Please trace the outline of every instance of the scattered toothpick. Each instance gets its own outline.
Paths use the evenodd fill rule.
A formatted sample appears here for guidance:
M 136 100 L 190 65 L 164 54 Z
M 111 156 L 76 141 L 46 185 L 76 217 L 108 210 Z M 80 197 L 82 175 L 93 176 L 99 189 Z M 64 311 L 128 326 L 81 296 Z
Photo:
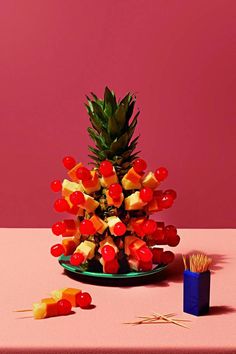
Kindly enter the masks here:
M 166 314 L 163 315 L 155 312 L 152 316 L 137 316 L 140 320 L 132 322 L 127 322 L 123 324 L 127 324 L 137 325 L 144 324 L 151 324 L 168 323 L 172 323 L 179 326 L 186 328 L 190 328 L 181 323 L 182 322 L 190 322 L 189 320 L 181 319 L 173 317 L 177 314 L 174 313 Z

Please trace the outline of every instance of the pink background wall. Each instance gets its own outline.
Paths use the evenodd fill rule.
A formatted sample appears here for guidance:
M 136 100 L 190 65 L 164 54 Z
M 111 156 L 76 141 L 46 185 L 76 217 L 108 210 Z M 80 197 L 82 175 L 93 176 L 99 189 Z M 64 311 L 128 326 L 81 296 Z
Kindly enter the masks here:
M 121 96 L 129 90 L 136 91 L 141 112 L 138 130 L 141 134 L 140 145 L 142 155 L 153 169 L 162 164 L 169 168 L 170 176 L 164 187 L 174 187 L 180 196 L 174 208 L 162 214 L 161 218 L 180 227 L 236 227 L 235 209 L 234 204 L 236 193 L 235 183 L 236 91 L 236 1 L 178 0 L 74 1 L 0 0 L 0 103 L 1 135 L 0 144 L 1 160 L 0 227 L 47 227 L 61 217 L 53 212 L 51 206 L 55 196 L 48 190 L 51 179 L 64 177 L 64 170 L 61 164 L 61 158 L 68 153 L 73 155 L 87 163 L 87 145 L 89 140 L 86 131 L 88 120 L 83 104 L 85 95 L 92 90 L 102 96 L 104 86 L 108 85 Z

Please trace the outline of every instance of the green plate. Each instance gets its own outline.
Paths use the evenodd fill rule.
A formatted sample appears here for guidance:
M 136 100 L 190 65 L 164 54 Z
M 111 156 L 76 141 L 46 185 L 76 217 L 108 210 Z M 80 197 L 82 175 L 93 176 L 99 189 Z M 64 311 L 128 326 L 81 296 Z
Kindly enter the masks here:
M 67 256 L 61 255 L 63 256 L 59 257 L 59 262 L 61 266 L 65 268 L 65 270 L 69 271 L 70 272 L 75 274 L 73 275 L 80 275 L 86 277 L 96 278 L 117 279 L 123 279 L 142 278 L 154 275 L 155 274 L 159 273 L 164 270 L 167 266 L 168 265 L 159 265 L 155 267 L 150 271 L 144 272 L 131 272 L 123 274 L 113 274 L 101 273 L 86 271 L 83 268 L 71 265 L 69 261 L 70 257 L 71 256 Z

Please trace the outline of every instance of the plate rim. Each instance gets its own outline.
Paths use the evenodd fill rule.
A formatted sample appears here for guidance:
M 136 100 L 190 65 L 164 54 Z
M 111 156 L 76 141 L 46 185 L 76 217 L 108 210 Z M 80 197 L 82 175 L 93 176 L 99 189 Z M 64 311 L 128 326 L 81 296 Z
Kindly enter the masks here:
M 74 274 L 80 275 L 93 278 L 114 279 L 130 279 L 140 277 L 145 277 L 153 275 L 162 271 L 168 267 L 168 265 L 163 265 L 154 267 L 151 271 L 143 272 L 117 273 L 119 274 L 100 273 L 92 272 L 84 270 L 80 267 L 73 266 L 73 265 L 68 264 L 64 263 L 69 260 L 70 256 L 65 256 L 63 255 L 59 257 L 58 261 L 61 266 L 68 271 Z

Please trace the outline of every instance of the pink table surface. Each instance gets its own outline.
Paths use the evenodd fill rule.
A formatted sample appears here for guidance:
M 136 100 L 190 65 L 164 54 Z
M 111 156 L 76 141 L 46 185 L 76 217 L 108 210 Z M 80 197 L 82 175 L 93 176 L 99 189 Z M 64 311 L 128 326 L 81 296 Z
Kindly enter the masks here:
M 176 260 L 168 269 L 164 280 L 147 285 L 131 287 L 107 287 L 82 283 L 67 276 L 55 258 L 51 257 L 49 250 L 55 239 L 49 229 L 0 229 L 1 260 L 1 278 L 0 353 L 17 353 L 21 352 L 32 353 L 131 353 L 236 353 L 236 291 L 235 272 L 236 230 L 199 230 L 188 229 L 180 230 L 182 241 L 175 249 L 177 255 Z M 211 311 L 209 315 L 201 317 L 196 317 L 183 313 L 182 306 L 183 291 L 182 276 L 183 268 L 180 254 L 196 250 L 205 252 L 213 257 L 211 293 Z M 65 287 L 77 287 L 90 292 L 92 296 L 95 308 L 88 310 L 76 309 L 73 315 L 42 320 L 35 320 L 31 318 L 19 318 L 30 314 L 13 313 L 14 309 L 31 308 L 32 303 L 48 296 L 49 291 Z M 152 314 L 154 311 L 162 313 L 176 312 L 181 317 L 192 320 L 189 324 L 190 330 L 170 324 L 131 326 L 122 323 L 134 320 L 136 316 Z

